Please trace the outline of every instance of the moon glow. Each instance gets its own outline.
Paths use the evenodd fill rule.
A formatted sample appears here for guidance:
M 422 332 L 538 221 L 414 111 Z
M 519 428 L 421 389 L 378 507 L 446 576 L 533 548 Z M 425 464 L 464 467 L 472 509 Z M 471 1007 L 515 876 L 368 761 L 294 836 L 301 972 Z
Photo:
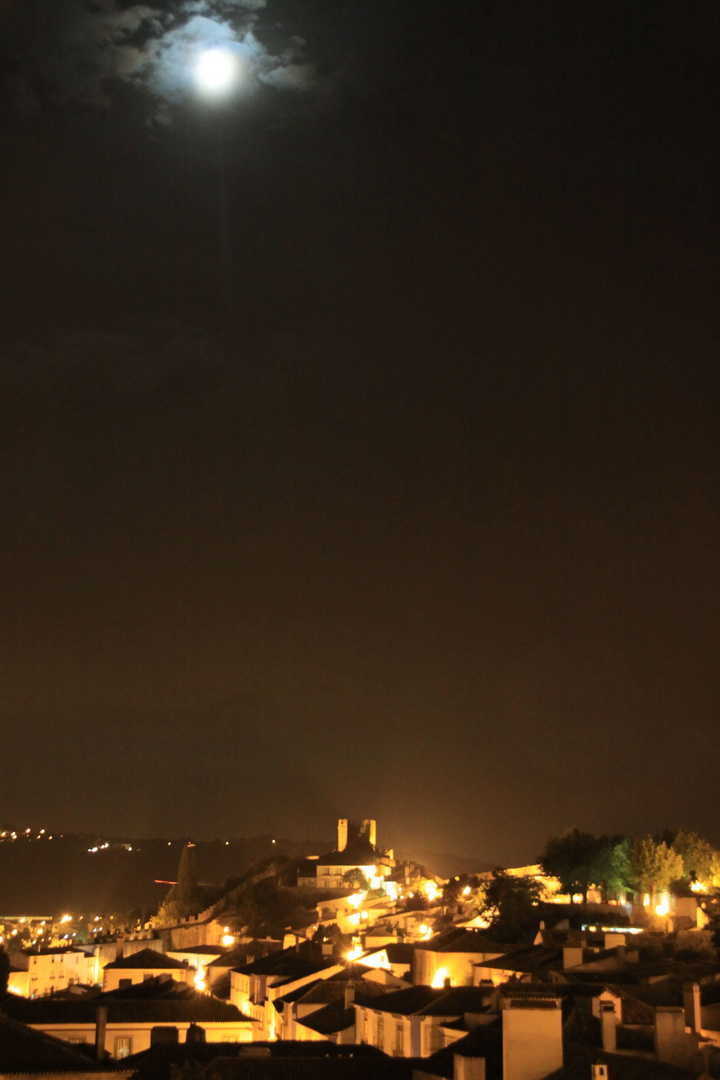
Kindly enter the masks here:
M 204 51 L 200 56 L 195 68 L 195 77 L 198 84 L 204 91 L 214 95 L 220 95 L 229 91 L 237 79 L 239 72 L 237 58 L 227 49 L 216 47 Z

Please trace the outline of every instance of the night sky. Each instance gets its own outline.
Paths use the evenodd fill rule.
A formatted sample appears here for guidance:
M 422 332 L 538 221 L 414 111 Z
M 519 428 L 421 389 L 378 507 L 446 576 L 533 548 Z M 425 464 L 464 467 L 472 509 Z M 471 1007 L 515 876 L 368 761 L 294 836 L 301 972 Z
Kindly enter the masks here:
M 547 835 L 573 825 L 593 831 L 645 832 L 683 823 L 719 843 L 718 787 L 719 260 L 720 14 L 706 0 L 434 0 L 0 0 L 0 569 L 0 821 L 131 835 L 331 835 L 337 816 L 375 816 L 383 845 L 418 846 L 508 863 L 534 860 Z M 226 95 L 209 96 L 193 80 L 201 49 L 222 46 L 238 63 L 238 81 Z

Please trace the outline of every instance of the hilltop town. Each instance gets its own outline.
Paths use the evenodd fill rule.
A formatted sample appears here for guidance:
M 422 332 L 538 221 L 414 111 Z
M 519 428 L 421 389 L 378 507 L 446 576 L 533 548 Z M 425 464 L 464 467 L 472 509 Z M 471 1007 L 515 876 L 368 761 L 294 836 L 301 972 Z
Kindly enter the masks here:
M 542 1080 L 546 1078 L 720 1077 L 720 963 L 715 949 L 720 856 L 704 839 L 681 829 L 664 837 L 596 837 L 574 830 L 548 841 L 538 864 L 445 877 L 378 844 L 376 821 L 339 819 L 336 847 L 298 857 L 277 851 L 221 885 L 202 884 L 196 846 L 187 842 L 156 915 L 126 920 L 116 914 L 30 913 L 1 917 L 0 1075 L 55 1072 L 150 1077 L 406 1077 L 415 1080 Z

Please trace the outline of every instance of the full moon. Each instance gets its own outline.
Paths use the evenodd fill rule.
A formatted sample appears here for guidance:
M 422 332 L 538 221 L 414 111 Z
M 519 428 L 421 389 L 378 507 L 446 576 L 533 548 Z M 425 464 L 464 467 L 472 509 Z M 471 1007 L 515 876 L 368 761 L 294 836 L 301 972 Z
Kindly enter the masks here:
M 207 92 L 214 94 L 222 94 L 230 89 L 238 76 L 238 65 L 237 58 L 227 49 L 216 47 L 202 52 L 195 68 L 195 75 L 198 85 Z

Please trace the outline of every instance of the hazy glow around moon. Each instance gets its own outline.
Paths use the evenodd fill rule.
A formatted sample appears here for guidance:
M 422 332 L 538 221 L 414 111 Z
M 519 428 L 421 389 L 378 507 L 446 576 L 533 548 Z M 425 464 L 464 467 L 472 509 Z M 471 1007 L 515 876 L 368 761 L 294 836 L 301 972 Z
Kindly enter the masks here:
M 215 47 L 202 52 L 195 68 L 195 75 L 198 85 L 204 90 L 213 94 L 221 94 L 229 90 L 237 80 L 239 72 L 238 60 L 234 54 L 225 48 Z

